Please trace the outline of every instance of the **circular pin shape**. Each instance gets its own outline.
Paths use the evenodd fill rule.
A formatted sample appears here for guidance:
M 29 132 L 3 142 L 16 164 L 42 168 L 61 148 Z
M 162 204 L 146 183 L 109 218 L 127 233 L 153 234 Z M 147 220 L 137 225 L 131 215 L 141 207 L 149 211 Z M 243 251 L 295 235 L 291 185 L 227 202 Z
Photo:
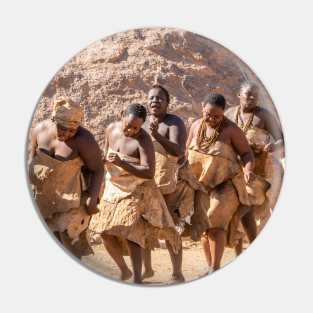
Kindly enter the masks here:
M 166 285 L 191 281 L 215 272 L 233 260 L 255 240 L 272 214 L 279 195 L 284 173 L 284 138 L 278 115 L 270 95 L 252 70 L 232 52 L 214 41 L 188 31 L 172 28 L 142 28 L 115 34 L 95 42 L 77 54 L 57 72 L 41 95 L 34 113 L 29 132 L 27 163 L 30 189 L 40 217 L 55 240 L 86 267 L 106 277 L 125 282 L 146 285 Z

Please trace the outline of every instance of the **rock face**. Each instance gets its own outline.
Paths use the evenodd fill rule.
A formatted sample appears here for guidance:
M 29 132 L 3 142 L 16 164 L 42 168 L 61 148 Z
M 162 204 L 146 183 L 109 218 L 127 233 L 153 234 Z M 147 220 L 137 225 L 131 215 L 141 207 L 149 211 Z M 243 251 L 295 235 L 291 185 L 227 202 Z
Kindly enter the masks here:
M 54 77 L 43 93 L 35 112 L 32 126 L 42 120 L 50 117 L 52 106 L 51 102 L 56 94 L 68 96 L 81 103 L 84 108 L 85 114 L 84 125 L 95 135 L 99 145 L 103 147 L 105 128 L 110 122 L 115 120 L 126 105 L 135 102 L 143 104 L 147 104 L 147 94 L 150 88 L 154 83 L 158 83 L 167 88 L 171 96 L 170 111 L 182 117 L 188 126 L 193 119 L 201 115 L 201 101 L 209 91 L 216 91 L 224 94 L 229 105 L 238 104 L 238 92 L 240 84 L 246 79 L 250 79 L 258 83 L 260 87 L 260 103 L 275 112 L 270 96 L 252 71 L 236 56 L 227 49 L 212 41 L 201 36 L 184 30 L 169 28 L 146 28 L 119 33 L 95 42 L 72 58 Z

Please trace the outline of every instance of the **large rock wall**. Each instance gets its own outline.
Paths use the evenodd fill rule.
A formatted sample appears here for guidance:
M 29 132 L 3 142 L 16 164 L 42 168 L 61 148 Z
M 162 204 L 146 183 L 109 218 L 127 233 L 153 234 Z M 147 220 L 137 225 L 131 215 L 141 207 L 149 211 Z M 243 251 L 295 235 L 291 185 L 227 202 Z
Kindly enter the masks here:
M 52 108 L 51 101 L 56 94 L 64 94 L 71 97 L 83 105 L 85 113 L 84 125 L 93 133 L 101 146 L 103 145 L 105 128 L 111 121 L 116 120 L 122 109 L 129 103 L 138 102 L 143 104 L 147 103 L 147 92 L 154 83 L 160 83 L 167 88 L 171 96 L 170 111 L 175 112 L 183 118 L 188 126 L 192 120 L 201 114 L 201 102 L 209 90 L 224 93 L 229 106 L 238 104 L 238 90 L 241 83 L 246 79 L 251 79 L 259 83 L 261 92 L 260 97 L 260 103 L 268 107 L 272 105 L 271 99 L 262 85 L 248 67 L 230 51 L 216 43 L 199 35 L 178 29 L 160 28 L 150 28 L 148 29 L 138 29 L 116 34 L 93 43 L 74 57 L 54 76 L 41 97 L 34 116 L 33 125 L 39 121 L 50 117 Z

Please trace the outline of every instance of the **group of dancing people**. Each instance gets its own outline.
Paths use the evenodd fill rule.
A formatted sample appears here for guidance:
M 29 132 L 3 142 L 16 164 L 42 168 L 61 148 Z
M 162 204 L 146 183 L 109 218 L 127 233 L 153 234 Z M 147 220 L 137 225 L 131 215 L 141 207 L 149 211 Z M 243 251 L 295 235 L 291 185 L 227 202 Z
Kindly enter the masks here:
M 35 199 L 42 217 L 60 241 L 70 249 L 88 236 L 87 242 L 92 246 L 92 238 L 100 237 L 105 248 L 120 269 L 122 281 L 132 278 L 136 284 L 154 275 L 151 251 L 160 246 L 160 241 L 164 241 L 173 267 L 172 276 L 174 281 L 181 282 L 185 280 L 182 268 L 183 258 L 182 237 L 201 242 L 204 254 L 208 264 L 208 271 L 214 271 L 220 268 L 223 254 L 226 246 L 234 248 L 237 254 L 241 253 L 244 241 L 252 242 L 269 217 L 277 199 L 283 175 L 283 168 L 278 156 L 283 154 L 284 147 L 282 131 L 279 123 L 270 111 L 258 105 L 258 85 L 246 81 L 240 88 L 239 96 L 240 104 L 226 110 L 227 104 L 223 94 L 209 92 L 202 104 L 202 116 L 187 127 L 180 117 L 169 112 L 170 95 L 164 86 L 154 85 L 148 92 L 146 105 L 135 103 L 127 105 L 119 119 L 106 127 L 104 150 L 100 149 L 92 133 L 82 126 L 83 108 L 67 96 L 54 99 L 52 118 L 38 123 L 30 132 L 29 177 Z M 130 269 L 124 259 L 125 254 L 130 256 L 132 268 Z

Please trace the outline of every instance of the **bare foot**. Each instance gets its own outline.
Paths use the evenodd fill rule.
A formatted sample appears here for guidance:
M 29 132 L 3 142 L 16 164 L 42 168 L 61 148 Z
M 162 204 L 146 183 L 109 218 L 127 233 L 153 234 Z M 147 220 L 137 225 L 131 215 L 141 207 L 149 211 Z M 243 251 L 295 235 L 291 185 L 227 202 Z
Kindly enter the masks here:
M 150 270 L 145 270 L 145 271 L 142 276 L 142 280 L 143 279 L 149 278 L 154 276 L 154 272 L 151 268 Z
M 185 282 L 185 279 L 182 273 L 175 273 L 173 274 L 172 275 L 172 280 L 176 282 Z
M 129 269 L 126 271 L 121 273 L 120 279 L 124 281 L 125 280 L 127 280 L 132 277 L 132 273 Z
M 133 281 L 133 282 L 137 284 L 141 284 L 142 283 L 142 279 L 140 278 L 135 279 L 135 277 Z

